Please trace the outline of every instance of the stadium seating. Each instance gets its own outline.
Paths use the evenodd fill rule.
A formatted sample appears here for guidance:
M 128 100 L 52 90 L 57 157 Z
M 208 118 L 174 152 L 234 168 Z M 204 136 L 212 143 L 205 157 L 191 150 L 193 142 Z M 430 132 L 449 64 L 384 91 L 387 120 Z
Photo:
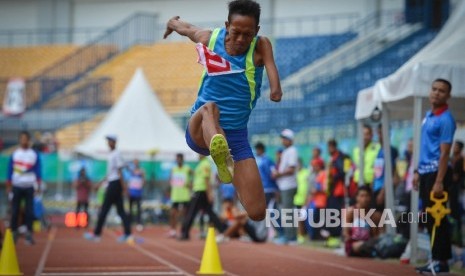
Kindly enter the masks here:
M 41 96 L 40 101 L 35 103 L 32 107 L 35 108 L 41 107 L 46 104 L 48 100 L 59 94 L 66 86 L 80 79 L 84 75 L 97 66 L 111 58 L 118 53 L 118 49 L 116 45 L 104 45 L 96 44 L 80 48 L 71 55 L 68 56 L 52 66 L 48 68 L 35 77 L 35 80 L 39 82 L 41 87 Z
M 343 125 L 354 122 L 355 106 L 357 93 L 362 89 L 374 85 L 377 80 L 391 74 L 423 47 L 434 38 L 437 32 L 421 30 L 387 49 L 369 60 L 354 68 L 344 71 L 337 77 L 328 82 L 322 79 L 320 85 L 310 85 L 302 84 L 304 99 L 296 100 L 288 100 L 279 105 L 270 105 L 265 98 L 258 105 L 249 123 L 250 134 L 267 133 L 272 129 L 278 131 L 283 128 L 290 128 L 297 130 L 312 127 L 317 127 Z
M 64 106 L 83 108 L 83 100 L 76 91 L 80 88 L 100 80 L 110 80 L 105 86 L 110 85 L 112 94 L 106 95 L 104 102 L 110 105 L 118 100 L 137 68 L 142 67 L 148 80 L 166 111 L 172 114 L 185 113 L 193 103 L 197 94 L 198 85 L 202 70 L 202 66 L 196 63 L 196 53 L 194 44 L 190 43 L 164 43 L 147 46 L 141 45 L 133 46 L 127 51 L 117 56 L 108 62 L 100 66 L 88 77 L 83 79 L 68 87 L 65 91 L 48 102 L 44 107 L 51 108 L 63 107 L 63 97 L 67 97 Z M 60 144 L 62 148 L 72 148 L 96 128 L 102 118 L 98 117 L 87 121 L 64 127 L 57 132 L 57 138 L 65 143 Z M 97 89 L 95 97 L 99 96 L 102 89 Z
M 82 122 L 69 125 L 61 129 L 56 132 L 56 137 L 59 142 L 60 140 L 60 149 L 71 149 L 75 146 L 80 142 L 89 136 L 101 122 L 106 114 L 100 113 L 93 118 L 89 120 Z
M 156 44 L 149 46 L 138 45 L 131 48 L 126 52 L 116 57 L 109 62 L 97 68 L 91 76 L 95 78 L 107 77 L 112 79 L 112 98 L 115 102 L 126 86 L 136 68 L 142 67 L 149 81 L 166 110 L 171 114 L 182 113 L 186 112 L 195 99 L 202 68 L 195 62 L 196 54 L 193 43 L 182 43 Z M 298 38 L 283 38 L 276 41 L 276 56 L 278 66 L 284 70 L 286 74 L 292 73 L 338 47 L 356 36 L 353 32 L 334 35 L 326 35 Z M 290 57 L 286 52 L 292 52 Z
M 87 78 L 73 83 L 66 88 L 64 92 L 54 96 L 44 104 L 44 108 L 49 109 L 56 109 L 71 108 L 78 109 L 87 108 L 106 109 L 111 107 L 114 102 L 111 96 L 111 88 L 112 80 L 109 78 Z
M 296 72 L 303 67 L 308 65 L 317 59 L 336 49 L 343 44 L 353 39 L 357 36 L 355 33 L 341 33 L 343 34 L 322 35 L 318 35 L 306 37 L 280 38 L 276 39 L 274 47 L 274 51 L 276 60 L 276 64 L 280 74 L 281 80 Z
M 19 77 L 23 78 L 27 81 L 26 85 L 26 96 L 27 105 L 29 106 L 40 98 L 40 84 L 36 81 L 28 81 L 31 78 L 37 75 L 60 60 L 68 56 L 78 49 L 78 46 L 72 45 L 48 45 L 46 46 L 34 46 L 22 47 L 0 48 L 0 102 L 3 102 L 5 88 L 10 78 L 15 77 Z
M 116 101 L 128 83 L 138 67 L 142 68 L 148 80 L 167 112 L 172 114 L 186 112 L 195 99 L 199 81 L 202 71 L 202 66 L 196 63 L 197 56 L 194 44 L 190 43 L 161 43 L 148 46 L 137 45 L 133 47 L 126 52 L 120 55 L 109 62 L 99 67 L 92 75 L 92 77 L 108 77 L 112 79 L 112 100 Z
M 35 76 L 33 81 L 39 82 L 40 88 L 40 100 L 34 103 L 30 108 L 41 108 L 48 103 L 49 100 L 63 93 L 68 86 L 91 74 L 94 69 L 118 55 L 125 52 L 134 45 L 152 44 L 155 40 L 155 30 L 153 27 L 157 20 L 157 16 L 147 13 L 137 13 L 130 16 L 113 27 L 108 29 L 100 36 L 86 45 L 80 48 L 72 54 L 58 61 Z M 134 28 L 146 30 L 142 32 L 133 32 Z M 80 84 L 86 87 L 86 84 Z
M 51 65 L 42 65 L 41 69 L 35 72 L 28 68 L 30 77 L 42 72 L 40 81 L 31 82 L 27 87 L 27 98 L 29 105 L 40 100 L 41 106 L 48 109 L 61 108 L 93 108 L 97 111 L 108 107 L 118 99 L 137 68 L 141 67 L 162 104 L 171 115 L 186 113 L 195 99 L 202 68 L 196 61 L 196 52 L 193 44 L 189 42 L 177 42 L 175 43 L 160 43 L 149 45 L 135 45 L 118 55 L 116 49 L 111 46 L 95 45 L 91 47 L 93 53 L 88 55 L 83 52 L 79 61 L 64 54 L 52 61 L 61 63 L 72 62 L 74 69 L 58 70 L 59 66 L 46 68 Z M 373 85 L 376 80 L 393 72 L 434 37 L 435 32 L 427 31 L 420 31 L 389 48 L 376 56 L 356 67 L 345 71 L 330 80 L 319 79 L 317 84 L 301 84 L 304 98 L 286 101 L 278 105 L 264 104 L 265 100 L 260 101 L 249 125 L 252 134 L 267 133 L 272 129 L 278 130 L 287 127 L 297 130 L 310 127 L 317 127 L 340 124 L 345 124 L 353 122 L 356 94 L 361 89 Z M 285 38 L 277 39 L 275 47 L 277 64 L 282 76 L 291 74 L 354 38 L 356 34 L 347 33 L 343 34 L 300 38 Z M 74 146 L 96 127 L 102 118 L 98 118 L 64 127 L 57 133 L 65 148 Z M 82 78 L 70 82 L 62 92 L 47 94 L 43 91 L 53 91 L 57 84 L 52 81 L 60 78 L 67 81 L 94 66 L 96 68 Z M 81 51 L 72 46 L 67 46 L 69 53 Z M 0 68 L 0 74 L 12 76 L 5 69 Z M 8 51 L 0 49 L 0 57 Z M 45 76 L 53 82 L 48 84 Z M 109 61 L 102 64 L 103 59 Z M 283 112 L 276 112 L 277 108 Z
M 53 97 L 57 88 L 62 87 L 76 79 L 78 75 L 95 66 L 101 62 L 111 57 L 116 51 L 115 47 L 111 45 L 93 45 L 82 48 L 72 45 L 50 45 L 48 46 L 25 47 L 13 48 L 0 48 L 0 87 L 6 87 L 9 78 L 14 77 L 23 77 L 26 81 L 26 99 L 28 108 L 39 107 Z M 4 89 L 1 89 L 0 96 L 0 100 L 3 100 Z
M 45 46 L 14 47 L 8 48 L 0 48 L 0 78 L 21 77 L 26 79 L 35 76 L 48 67 L 74 52 L 79 47 L 74 45 L 49 45 Z
M 54 62 L 54 66 L 48 66 L 32 75 L 36 75 L 36 80 L 28 83 L 28 106 L 52 108 L 58 106 L 63 107 L 63 95 L 67 95 L 65 107 L 82 107 L 82 100 L 78 100 L 77 89 L 90 85 L 85 82 L 95 84 L 97 78 L 111 78 L 111 100 L 98 101 L 97 105 L 107 107 L 118 98 L 137 67 L 142 67 L 162 103 L 168 112 L 173 114 L 186 112 L 194 100 L 202 68 L 195 63 L 196 54 L 192 43 L 176 43 L 174 44 L 156 44 L 149 46 L 136 45 L 96 69 L 91 78 L 78 79 L 80 75 L 114 56 L 118 51 L 116 46 L 95 44 L 80 49 L 71 55 Z M 281 74 L 285 76 L 297 70 L 353 38 L 356 34 L 346 33 L 344 34 L 298 38 L 284 38 L 276 40 L 276 55 Z M 62 87 L 67 86 L 64 93 L 55 93 Z M 172 57 L 176 57 L 173 63 Z

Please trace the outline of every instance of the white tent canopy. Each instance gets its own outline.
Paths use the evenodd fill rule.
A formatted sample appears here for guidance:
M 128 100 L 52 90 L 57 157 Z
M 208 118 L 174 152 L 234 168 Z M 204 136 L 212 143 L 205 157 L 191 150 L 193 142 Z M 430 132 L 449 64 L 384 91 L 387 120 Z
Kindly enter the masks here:
M 465 44 L 465 26 L 462 22 L 465 18 L 465 2 L 461 2 L 436 38 L 420 51 L 393 74 L 376 82 L 375 86 L 361 91 L 361 93 L 372 90 L 373 98 L 372 106 L 381 103 L 383 111 L 383 135 L 385 158 L 390 160 L 390 144 L 388 130 L 389 121 L 397 119 L 413 119 L 414 133 L 414 151 L 413 162 L 417 165 L 419 158 L 421 121 L 428 104 L 428 97 L 432 81 L 438 78 L 448 79 L 452 84 L 452 98 L 449 102 L 450 109 L 456 120 L 465 121 L 465 83 L 463 79 L 465 75 L 465 56 L 462 49 Z M 386 173 L 386 207 L 391 209 L 393 201 L 391 173 Z M 417 233 L 418 229 L 416 224 L 412 224 L 411 233 L 412 256 L 411 261 L 415 263 L 417 248 Z M 418 191 L 412 191 L 411 210 L 415 218 L 418 213 Z M 369 117 L 371 113 L 367 112 L 363 113 L 357 112 L 356 119 L 361 120 Z M 386 162 L 386 172 L 391 172 L 391 162 Z M 357 99 L 357 105 L 367 104 L 361 100 Z M 357 106 L 356 111 L 364 107 Z
M 177 126 L 163 108 L 145 77 L 141 68 L 137 70 L 118 101 L 111 109 L 102 122 L 92 134 L 84 141 L 75 148 L 76 152 L 98 159 L 105 159 L 109 151 L 105 136 L 112 133 L 118 137 L 117 147 L 123 155 L 124 159 L 136 158 L 147 160 L 154 157 L 157 160 L 175 160 L 175 153 L 184 153 L 186 160 L 192 160 L 196 159 L 196 155 L 186 144 L 183 131 Z M 151 154 L 156 151 L 156 156 Z
M 379 102 L 374 99 L 374 91 L 373 87 L 371 87 L 362 90 L 358 92 L 357 97 L 356 106 L 355 117 L 357 120 L 369 118 L 372 114 L 372 113 L 376 108 L 377 106 L 380 110 L 381 108 Z

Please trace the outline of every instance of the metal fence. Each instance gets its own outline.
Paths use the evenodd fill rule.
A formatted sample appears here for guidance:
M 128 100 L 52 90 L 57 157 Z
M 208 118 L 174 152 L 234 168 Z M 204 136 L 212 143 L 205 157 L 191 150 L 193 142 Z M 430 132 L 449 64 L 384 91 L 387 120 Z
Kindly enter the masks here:
M 31 45 L 40 45 L 63 44 L 69 44 L 84 45 L 100 36 L 106 29 L 101 27 L 91 27 L 87 28 L 66 28 L 44 29 L 22 29 L 0 30 L 0 46 L 5 47 L 9 47 Z
M 308 81 L 299 82 L 287 85 L 283 85 L 284 97 L 282 102 L 278 104 L 270 102 L 266 91 L 258 103 L 249 123 L 250 134 L 265 139 L 269 136 L 278 136 L 279 131 L 285 128 L 290 128 L 301 133 L 303 142 L 314 143 L 328 137 L 334 137 L 340 139 L 348 139 L 356 137 L 356 130 L 354 117 L 357 93 L 362 89 L 374 85 L 376 81 L 394 72 L 430 41 L 435 37 L 438 31 L 418 30 L 414 29 L 413 33 L 381 50 L 369 58 L 364 58 L 364 53 L 354 53 L 354 58 L 359 57 L 364 59 L 355 65 L 341 68 L 337 73 L 318 76 Z
M 81 78 L 91 70 L 106 61 L 126 50 L 130 47 L 137 44 L 150 44 L 154 42 L 156 38 L 157 32 L 153 27 L 157 19 L 157 15 L 147 14 L 135 14 L 114 27 L 108 30 L 89 44 L 81 48 L 71 55 L 47 68 L 32 80 L 38 80 L 44 85 L 41 89 L 41 96 L 40 100 L 33 104 L 32 107 L 40 107 L 46 103 L 49 99 L 61 91 L 69 84 L 76 81 Z
M 260 25 L 261 26 L 260 33 L 270 37 L 294 37 L 341 33 L 349 30 L 360 33 L 366 32 L 381 25 L 385 25 L 390 24 L 395 21 L 402 20 L 404 16 L 402 12 L 398 10 L 387 10 L 380 13 L 372 13 L 367 16 L 362 17 L 360 13 L 346 13 L 330 14 L 282 18 L 265 18 L 261 20 Z M 91 44 L 109 32 L 112 32 L 111 28 L 97 27 L 87 27 L 85 28 L 64 28 L 42 29 L 22 29 L 0 30 L 0 47 L 30 46 L 37 45 L 68 44 L 81 45 Z M 147 29 L 139 23 L 135 23 L 131 26 L 127 26 L 127 32 L 122 36 L 126 41 L 131 41 L 131 36 L 145 36 L 152 33 L 155 37 L 150 41 L 157 40 L 161 40 L 166 26 L 166 22 L 160 22 L 156 16 L 154 22 Z M 207 21 L 205 22 L 192 22 L 194 25 L 207 28 L 212 28 L 225 25 L 223 21 Z M 138 13 L 128 18 L 125 22 L 141 17 L 145 13 Z M 124 23 L 119 23 L 113 30 L 126 24 Z

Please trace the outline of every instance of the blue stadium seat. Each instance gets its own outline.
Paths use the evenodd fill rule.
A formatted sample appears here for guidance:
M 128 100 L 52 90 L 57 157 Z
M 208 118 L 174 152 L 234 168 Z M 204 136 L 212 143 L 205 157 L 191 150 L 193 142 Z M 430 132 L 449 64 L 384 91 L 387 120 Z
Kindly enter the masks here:
M 275 54 L 277 65 L 281 78 L 283 79 L 302 68 L 310 64 L 314 61 L 332 51 L 333 51 L 343 44 L 353 39 L 357 36 L 355 33 L 342 33 L 344 34 L 321 35 L 306 37 L 280 38 L 276 40 L 275 47 Z
M 297 130 L 304 128 L 330 126 L 345 125 L 354 121 L 355 107 L 357 94 L 361 89 L 375 85 L 376 81 L 393 73 L 429 42 L 434 38 L 437 32 L 428 30 L 421 30 L 390 47 L 381 53 L 366 61 L 355 68 L 343 71 L 338 77 L 328 82 L 324 78 L 317 80 L 321 85 L 307 84 L 302 84 L 304 100 L 287 100 L 280 104 L 268 104 L 263 101 L 258 102 L 256 110 L 252 115 L 249 124 L 250 134 L 267 133 L 271 130 L 278 130 L 285 127 Z M 267 120 L 260 114 L 269 114 Z M 262 118 L 257 120 L 257 115 Z

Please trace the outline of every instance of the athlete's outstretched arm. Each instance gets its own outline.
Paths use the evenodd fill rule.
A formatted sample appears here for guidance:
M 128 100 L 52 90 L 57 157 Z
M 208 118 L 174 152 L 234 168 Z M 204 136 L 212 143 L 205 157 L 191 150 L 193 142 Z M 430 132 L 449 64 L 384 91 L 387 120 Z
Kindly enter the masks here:
M 196 43 L 200 42 L 201 43 L 207 45 L 211 35 L 211 31 L 206 29 L 202 29 L 191 24 L 180 20 L 180 16 L 174 16 L 167 22 L 167 26 L 163 38 L 165 39 L 174 31 L 183 36 L 187 37 L 191 40 Z
M 270 85 L 270 100 L 277 102 L 281 101 L 282 95 L 283 93 L 281 88 L 279 76 L 277 68 L 274 59 L 272 47 L 271 43 L 268 38 L 264 37 L 260 37 L 259 50 L 263 59 Z

